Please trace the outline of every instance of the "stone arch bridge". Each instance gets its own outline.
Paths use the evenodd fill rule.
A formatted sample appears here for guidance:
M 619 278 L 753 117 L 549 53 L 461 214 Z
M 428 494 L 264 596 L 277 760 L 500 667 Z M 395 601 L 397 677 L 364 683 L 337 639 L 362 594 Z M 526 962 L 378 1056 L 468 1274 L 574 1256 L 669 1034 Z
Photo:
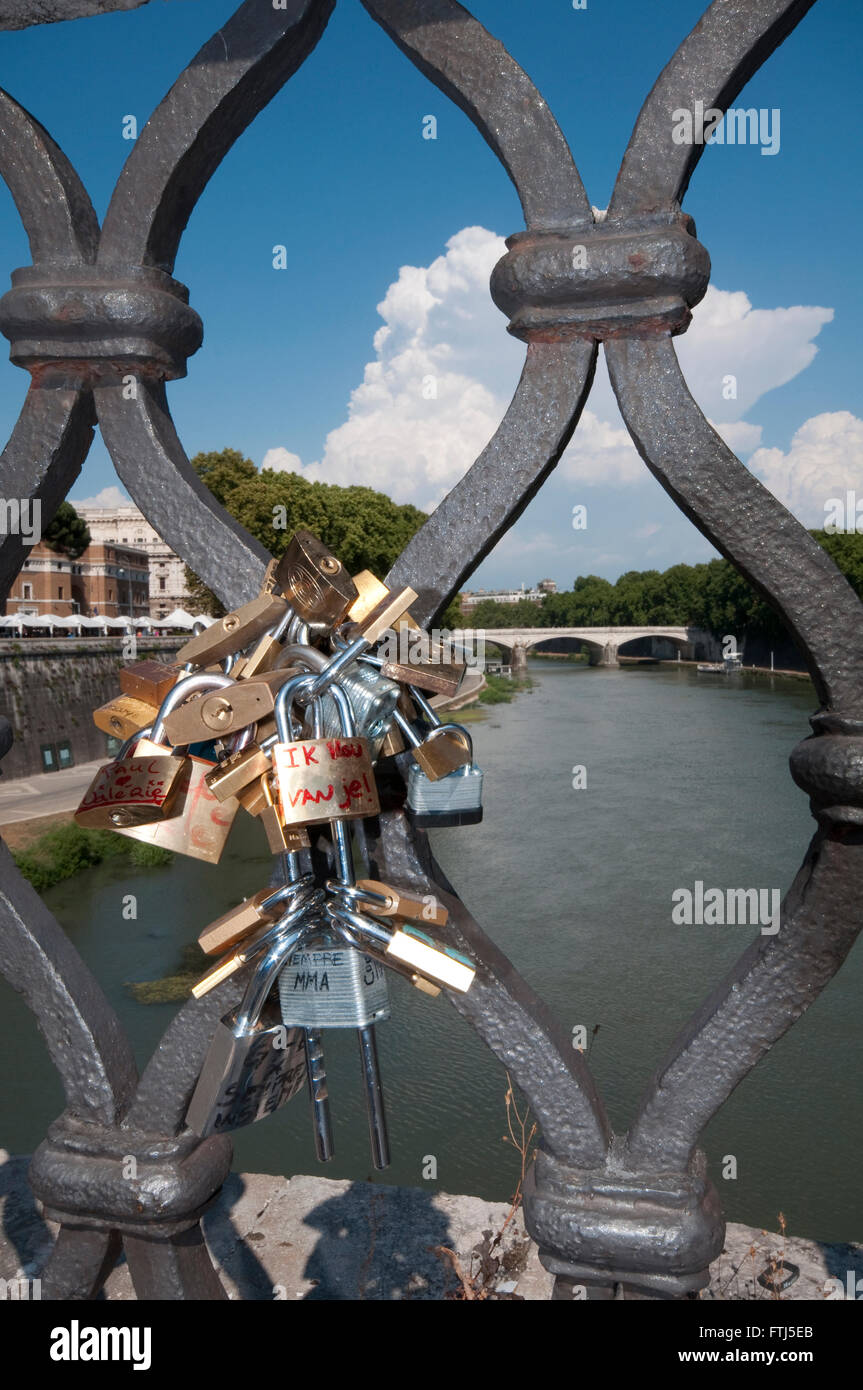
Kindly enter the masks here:
M 583 626 L 585 627 L 481 629 L 486 642 L 492 642 L 510 652 L 513 670 L 525 669 L 528 650 L 559 638 L 572 638 L 588 645 L 590 665 L 617 666 L 620 649 L 631 642 L 648 637 L 662 638 L 676 645 L 682 656 L 694 660 L 696 643 L 711 644 L 710 635 L 695 627 L 659 626 Z M 452 633 L 453 640 L 476 641 L 476 630 L 466 630 Z

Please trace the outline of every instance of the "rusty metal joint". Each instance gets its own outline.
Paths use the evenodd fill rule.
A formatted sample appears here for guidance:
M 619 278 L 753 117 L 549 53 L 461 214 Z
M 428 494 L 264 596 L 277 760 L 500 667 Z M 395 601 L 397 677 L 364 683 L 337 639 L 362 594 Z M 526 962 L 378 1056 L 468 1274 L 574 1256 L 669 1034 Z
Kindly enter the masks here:
M 230 1170 L 232 1143 L 227 1137 L 215 1135 L 201 1141 L 187 1130 L 178 1136 L 157 1135 L 85 1123 L 66 1113 L 53 1123 L 31 1162 L 29 1176 L 32 1189 L 44 1206 L 47 1218 L 67 1225 L 148 1234 L 167 1239 L 195 1225 L 218 1192 Z
M 570 1167 L 541 1148 L 524 1184 L 524 1209 L 526 1230 L 538 1245 L 541 1262 L 551 1273 L 577 1282 L 629 1284 L 659 1296 L 680 1297 L 709 1284 L 709 1265 L 722 1249 L 725 1229 L 718 1197 L 708 1177 L 704 1154 L 697 1150 L 687 1173 L 630 1173 L 619 1170 L 615 1155 L 621 1144 L 617 1140 L 605 1168 L 587 1170 Z
M 11 341 L 10 359 L 40 380 L 47 372 L 76 370 L 90 385 L 115 382 L 128 373 L 152 380 L 170 380 L 186 376 L 186 360 L 202 345 L 203 327 L 200 317 L 189 305 L 187 288 L 161 270 L 148 267 L 61 266 L 43 264 L 14 270 L 11 289 L 0 299 L 0 331 Z
M 710 255 L 696 238 L 692 219 L 681 212 L 663 217 L 644 217 L 622 224 L 598 222 L 591 231 L 522 232 L 507 239 L 508 252 L 495 267 L 491 279 L 491 294 L 497 306 L 510 317 L 509 333 L 527 342 L 558 341 L 577 338 L 599 341 L 624 334 L 684 333 L 691 320 L 691 308 L 704 297 L 710 277 Z
M 789 760 L 793 780 L 809 795 L 811 812 L 818 822 L 828 828 L 846 825 L 863 826 L 863 721 L 824 712 L 811 720 L 815 733 L 795 747 Z

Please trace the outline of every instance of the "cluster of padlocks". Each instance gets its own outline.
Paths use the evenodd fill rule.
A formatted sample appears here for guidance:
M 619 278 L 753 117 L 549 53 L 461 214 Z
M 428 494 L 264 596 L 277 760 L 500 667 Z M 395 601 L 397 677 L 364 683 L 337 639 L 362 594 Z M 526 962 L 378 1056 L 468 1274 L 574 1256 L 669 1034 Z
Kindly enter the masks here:
M 278 865 L 274 882 L 205 928 L 198 939 L 204 952 L 221 957 L 193 989 L 199 998 L 248 963 L 253 966 L 241 1005 L 219 1022 L 188 1110 L 187 1125 L 201 1136 L 239 1128 L 275 1111 L 308 1082 L 317 1155 L 324 1162 L 334 1153 L 321 1033 L 329 1027 L 357 1029 L 374 1164 L 388 1166 L 388 1141 L 373 1025 L 389 1016 L 385 966 L 427 994 L 470 989 L 475 973 L 472 961 L 432 935 L 447 922 L 447 910 L 435 899 L 355 875 L 355 853 L 364 854 L 363 820 L 382 810 L 375 769 L 405 751 L 411 755 L 406 784 L 398 777 L 406 812 L 418 827 L 477 823 L 481 818 L 482 773 L 473 763 L 472 740 L 463 726 L 442 722 L 429 701 L 436 694 L 455 695 L 465 670 L 422 633 L 408 610 L 418 596 L 409 588 L 393 592 L 367 570 L 351 578 L 338 558 L 309 532 L 296 532 L 284 556 L 269 563 L 260 596 L 195 635 L 178 653 L 175 666 L 140 661 L 119 671 L 121 695 L 94 713 L 96 725 L 124 742 L 114 760 L 100 769 L 76 811 L 76 820 L 216 863 L 240 809 L 261 820 Z M 409 637 L 409 662 L 392 659 L 386 640 L 395 634 Z

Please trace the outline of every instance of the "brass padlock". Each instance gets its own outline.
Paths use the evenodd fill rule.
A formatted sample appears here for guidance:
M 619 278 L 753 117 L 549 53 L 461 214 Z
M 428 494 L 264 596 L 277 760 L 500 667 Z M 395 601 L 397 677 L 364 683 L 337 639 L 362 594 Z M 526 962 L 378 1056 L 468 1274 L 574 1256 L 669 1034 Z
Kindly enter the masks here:
M 361 635 L 371 646 L 375 645 L 388 630 L 394 630 L 398 622 L 407 612 L 411 604 L 417 600 L 418 595 L 412 588 L 406 587 L 396 592 L 387 590 L 385 596 L 346 634 L 349 642 Z
M 383 882 L 367 879 L 359 879 L 355 885 L 364 910 L 376 916 L 390 917 L 412 921 L 425 921 L 431 925 L 444 926 L 448 920 L 448 911 L 434 896 L 416 897 Z
M 119 684 L 122 693 L 153 706 L 158 709 L 170 691 L 181 676 L 181 669 L 176 665 L 167 665 L 152 660 L 138 662 L 120 669 L 118 673 Z
M 358 596 L 356 587 L 341 562 L 320 540 L 307 531 L 301 530 L 295 532 L 276 570 L 276 579 L 287 600 L 295 611 L 305 622 L 335 627 L 342 621 L 348 609 Z
M 282 824 L 308 825 L 337 819 L 360 818 L 379 814 L 380 806 L 372 765 L 368 740 L 353 734 L 309 739 L 295 739 L 289 704 L 299 689 L 310 686 L 315 676 L 294 676 L 279 692 L 275 706 L 275 715 L 280 741 L 272 745 L 271 752 L 278 786 L 280 817 Z M 341 689 L 333 687 L 340 716 L 345 698 Z M 319 700 L 315 702 L 316 727 L 320 727 L 322 708 Z
M 396 931 L 386 949 L 386 955 L 412 968 L 435 984 L 439 984 L 461 993 L 466 993 L 473 983 L 477 971 L 470 959 L 453 948 L 439 945 L 429 936 L 413 926 L 406 925 Z
M 274 593 L 262 593 L 250 602 L 228 614 L 188 641 L 177 654 L 175 660 L 180 665 L 191 663 L 196 666 L 204 666 L 240 651 L 285 617 L 288 605 L 285 599 Z
M 249 814 L 255 817 L 259 817 L 269 804 L 263 790 L 264 775 L 238 792 L 237 797 L 240 806 Z
M 252 783 L 259 780 L 266 773 L 270 771 L 270 760 L 268 755 L 260 749 L 257 743 L 253 742 L 243 749 L 231 754 L 205 775 L 208 788 L 220 802 L 231 796 L 237 796 Z
M 153 724 L 158 712 L 158 703 L 150 704 L 128 695 L 121 695 L 93 711 L 93 721 L 95 726 L 112 737 L 127 740 L 147 727 Z
M 184 701 L 166 715 L 164 721 L 165 731 L 173 746 L 183 746 L 238 732 L 272 713 L 278 689 L 291 677 L 291 670 L 283 669 L 261 674 L 257 679 L 238 681 L 227 687 Z
M 271 788 L 269 775 L 265 775 L 260 782 L 265 804 L 257 814 L 264 827 L 269 847 L 272 853 L 296 852 L 311 845 L 309 838 L 301 823 L 287 824 Z
M 169 819 L 152 824 L 134 827 L 116 827 L 118 833 L 175 852 L 214 863 L 219 860 L 239 806 L 234 797 L 220 803 L 207 788 L 205 777 L 214 764 L 198 757 L 185 756 L 181 761 L 178 796 Z M 170 755 L 170 749 L 146 739 L 136 745 L 135 753 Z
M 132 756 L 118 758 L 99 769 L 74 814 L 76 823 L 89 828 L 119 829 L 123 827 L 148 825 L 178 813 L 178 801 L 182 788 L 183 760 L 172 756 L 170 749 L 147 750 L 146 741 L 140 741 Z
M 379 753 L 379 758 L 385 758 L 395 756 L 404 751 L 406 747 L 405 742 L 396 726 L 392 725 L 386 734 L 382 742 Z
M 281 911 L 281 904 L 288 895 L 294 891 L 293 885 L 287 885 L 279 889 L 266 887 L 227 912 L 204 928 L 198 938 L 198 942 L 205 954 L 212 955 L 229 949 L 263 924 L 274 921 Z
M 472 761 L 472 750 L 469 739 L 457 725 L 438 725 L 422 740 L 409 723 L 397 710 L 394 717 L 401 731 L 410 745 L 413 756 L 421 769 L 430 780 L 435 781 L 462 767 L 469 766 Z
M 358 597 L 348 610 L 347 619 L 360 626 L 380 604 L 390 596 L 391 592 L 370 570 L 364 570 L 353 576 L 353 581 L 358 591 Z M 394 628 L 399 631 L 402 627 L 418 632 L 422 631 L 408 610 L 395 619 Z
M 247 934 L 246 939 L 239 941 L 194 984 L 191 991 L 194 998 L 201 998 L 239 970 L 258 952 L 264 939 L 271 930 L 271 923 L 260 925 L 251 935 Z

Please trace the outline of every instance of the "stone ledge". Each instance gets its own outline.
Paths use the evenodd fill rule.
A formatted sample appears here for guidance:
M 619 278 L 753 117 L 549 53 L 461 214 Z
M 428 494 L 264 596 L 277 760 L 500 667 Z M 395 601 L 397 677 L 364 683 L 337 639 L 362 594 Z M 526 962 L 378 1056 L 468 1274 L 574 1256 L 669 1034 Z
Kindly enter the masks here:
M 203 1223 L 208 1244 L 231 1299 L 350 1301 L 440 1300 L 459 1287 L 449 1261 L 433 1254 L 429 1247 L 445 1245 L 454 1250 L 463 1268 L 469 1269 L 471 1253 L 487 1230 L 497 1233 L 507 1216 L 508 1204 L 426 1190 L 304 1176 L 289 1179 L 259 1174 L 232 1174 Z M 771 1294 L 756 1283 L 758 1274 L 784 1251 L 784 1261 L 800 1267 L 799 1277 L 782 1295 L 782 1301 L 824 1299 L 827 1279 L 863 1281 L 863 1245 L 827 1244 L 772 1234 L 742 1225 L 730 1224 L 723 1253 L 711 1267 L 711 1282 L 701 1298 L 729 1300 L 771 1299 Z M 26 1181 L 28 1157 L 9 1158 L 0 1149 L 0 1278 L 36 1277 L 51 1249 L 56 1228 L 45 1222 Z M 527 1241 L 520 1212 L 508 1227 L 503 1248 L 515 1268 L 498 1273 L 497 1292 L 532 1301 L 549 1301 L 553 1280 L 540 1264 L 535 1245 Z M 105 1288 L 108 1298 L 121 1301 L 135 1298 L 125 1262 L 114 1270 Z

